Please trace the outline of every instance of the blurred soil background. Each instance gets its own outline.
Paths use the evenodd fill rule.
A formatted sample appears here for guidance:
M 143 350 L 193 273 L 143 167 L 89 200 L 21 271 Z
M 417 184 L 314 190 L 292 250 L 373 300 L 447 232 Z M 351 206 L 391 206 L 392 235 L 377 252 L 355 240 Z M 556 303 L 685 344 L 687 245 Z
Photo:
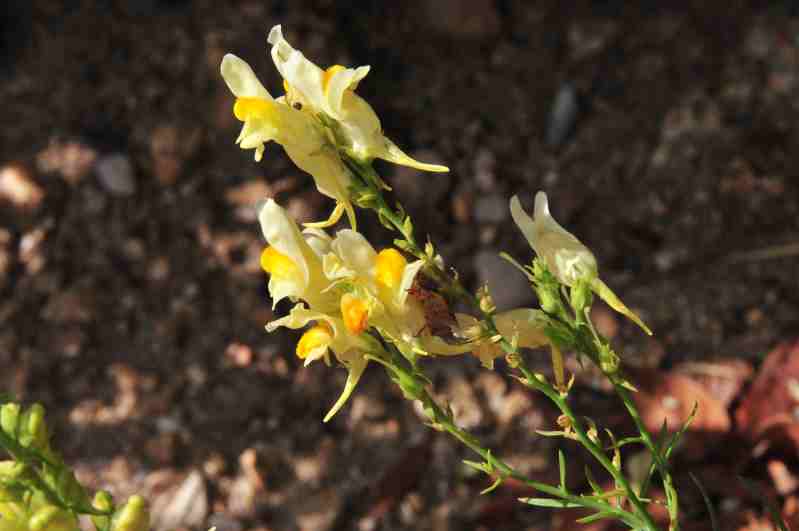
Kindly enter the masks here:
M 487 479 L 470 474 L 460 463 L 470 452 L 428 428 L 377 367 L 370 368 L 350 404 L 327 425 L 320 420 L 342 387 L 347 372 L 319 364 L 303 369 L 293 353 L 297 334 L 267 335 L 262 326 L 274 316 L 257 259 L 263 245 L 252 204 L 273 196 L 301 221 L 321 218 L 332 206 L 272 143 L 260 165 L 233 144 L 239 127 L 231 112 L 233 101 L 218 73 L 222 54 L 231 51 L 249 61 L 274 95 L 282 92 L 265 43 L 268 28 L 281 22 L 288 39 L 318 64 L 373 65 L 358 91 L 377 109 L 387 134 L 419 159 L 449 164 L 452 173 L 430 175 L 387 165 L 379 167 L 419 226 L 472 286 L 488 281 L 501 308 L 536 303 L 522 276 L 496 256 L 503 249 L 526 262 L 532 253 L 509 218 L 508 197 L 547 190 L 555 216 L 596 252 L 605 281 L 656 330 L 650 339 L 602 306 L 594 309 L 599 328 L 613 339 L 640 387 L 639 404 L 655 430 L 665 415 L 673 428 L 699 400 L 700 415 L 676 458 L 686 529 L 710 529 L 703 503 L 687 471 L 702 479 L 725 529 L 771 530 L 761 498 L 768 497 L 789 520 L 798 521 L 799 313 L 799 9 L 791 2 L 731 2 L 722 10 L 701 3 L 448 0 L 399 2 L 114 0 L 3 2 L 0 21 L 0 388 L 49 408 L 58 444 L 88 484 L 124 496 L 139 490 L 151 500 L 157 529 L 282 530 L 604 530 L 571 523 L 576 516 L 520 506 L 514 498 L 529 494 L 511 483 L 481 498 Z M 532 430 L 553 428 L 555 411 L 498 371 L 487 371 L 471 358 L 428 363 L 440 399 L 450 401 L 459 421 L 516 466 L 538 478 L 556 481 L 556 446 L 568 452 L 574 489 L 583 488 L 580 454 L 573 446 L 537 436 Z M 631 433 L 620 407 L 595 373 L 569 361 L 577 376 L 574 407 L 624 435 Z M 373 219 L 363 215 L 363 227 L 376 242 L 390 241 Z M 641 469 L 639 457 L 628 451 L 625 466 Z M 753 481 L 755 496 L 735 478 L 739 474 Z

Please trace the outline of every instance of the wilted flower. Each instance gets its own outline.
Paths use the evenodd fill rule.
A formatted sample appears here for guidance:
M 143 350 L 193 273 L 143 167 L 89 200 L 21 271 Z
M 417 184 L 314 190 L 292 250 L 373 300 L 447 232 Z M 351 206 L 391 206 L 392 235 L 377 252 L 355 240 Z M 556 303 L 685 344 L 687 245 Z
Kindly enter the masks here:
M 494 316 L 494 322 L 501 337 L 512 339 L 518 348 L 537 348 L 552 344 L 544 332 L 547 318 L 540 310 L 520 308 L 507 311 Z M 499 343 L 500 336 L 496 337 L 485 337 L 483 328 L 479 321 L 473 316 L 459 313 L 455 315 L 463 333 L 471 342 L 462 348 L 472 351 L 475 356 L 479 358 L 483 366 L 489 369 L 493 369 L 495 359 L 505 354 Z
M 283 98 L 274 99 L 260 82 L 251 68 L 246 62 L 232 54 L 226 54 L 221 65 L 221 73 L 230 90 L 237 98 L 233 108 L 234 116 L 244 123 L 237 142 L 244 149 L 255 149 L 255 160 L 261 161 L 265 143 L 273 140 L 283 146 L 287 154 L 298 167 L 312 176 L 321 193 L 336 200 L 337 206 L 327 221 L 313 225 L 326 226 L 334 224 L 346 210 L 351 225 L 355 226 L 354 211 L 350 201 L 348 188 L 351 182 L 349 170 L 345 167 L 322 124 L 313 114 L 293 107 Z
M 269 32 L 268 41 L 272 46 L 271 55 L 278 70 L 285 80 L 286 98 L 290 103 L 299 103 L 304 109 L 309 108 L 335 122 L 335 136 L 343 141 L 342 147 L 354 158 L 361 161 L 369 161 L 375 158 L 432 172 L 446 172 L 448 168 L 440 165 L 421 163 L 408 156 L 383 134 L 380 120 L 370 105 L 354 92 L 359 82 L 368 74 L 370 67 L 347 68 L 336 64 L 324 70 L 309 60 L 299 51 L 293 48 L 283 36 L 281 26 L 277 25 Z
M 550 214 L 547 196 L 540 190 L 535 197 L 534 215 L 532 219 L 523 209 L 517 195 L 510 200 L 510 210 L 514 220 L 536 253 L 546 264 L 551 273 L 564 285 L 574 288 L 581 281 L 588 282 L 592 290 L 611 307 L 629 318 L 651 336 L 651 330 L 642 322 L 640 318 L 623 303 L 598 276 L 598 268 L 596 259 L 589 249 L 572 234 L 564 229 Z

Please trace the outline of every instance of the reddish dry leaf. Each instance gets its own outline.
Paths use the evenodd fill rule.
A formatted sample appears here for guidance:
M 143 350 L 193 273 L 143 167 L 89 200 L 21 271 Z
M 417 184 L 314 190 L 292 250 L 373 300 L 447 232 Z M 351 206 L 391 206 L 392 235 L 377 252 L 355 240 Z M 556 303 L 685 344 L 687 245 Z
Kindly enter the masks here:
M 639 392 L 633 394 L 634 399 L 649 430 L 656 432 L 660 430 L 664 419 L 671 430 L 677 430 L 688 418 L 696 403 L 698 407 L 697 414 L 689 429 L 695 431 L 717 434 L 724 434 L 731 429 L 731 421 L 724 403 L 709 392 L 702 384 L 687 376 L 676 372 L 667 372 L 652 370 L 639 370 L 634 373 L 633 383 L 638 387 Z
M 744 385 L 752 376 L 754 371 L 750 364 L 742 360 L 720 360 L 712 362 L 690 362 L 679 365 L 674 368 L 674 372 L 684 374 L 703 385 L 708 392 L 727 408 L 739 394 Z
M 753 441 L 764 440 L 770 442 L 787 442 L 799 449 L 799 426 L 794 413 L 799 401 L 799 341 L 780 344 L 767 356 L 754 382 L 735 413 L 738 429 L 743 435 Z

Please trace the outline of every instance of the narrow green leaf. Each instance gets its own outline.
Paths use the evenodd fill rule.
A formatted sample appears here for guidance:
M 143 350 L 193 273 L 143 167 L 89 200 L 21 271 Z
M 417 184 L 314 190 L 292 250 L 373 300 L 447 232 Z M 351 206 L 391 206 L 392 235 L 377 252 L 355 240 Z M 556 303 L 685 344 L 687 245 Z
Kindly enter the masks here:
M 501 483 L 502 483 L 503 479 L 500 475 L 500 477 L 497 477 L 495 481 L 488 487 L 480 492 L 480 495 L 484 495 L 489 493 L 496 489 Z
M 579 504 L 562 500 L 544 498 L 519 498 L 518 501 L 526 504 L 540 507 L 555 508 L 578 508 L 583 506 Z
M 584 468 L 586 478 L 594 494 L 602 494 L 602 489 L 596 481 L 587 464 Z
M 695 402 L 691 412 L 683 425 L 678 432 L 674 435 L 663 453 L 665 460 L 668 461 L 674 449 L 681 439 L 695 418 L 698 410 L 698 402 Z
M 584 524 L 592 523 L 603 519 L 616 518 L 616 515 L 611 512 L 606 512 L 602 511 L 593 514 L 576 520 L 577 523 Z
M 474 470 L 482 473 L 489 474 L 489 465 L 486 463 L 467 460 L 461 461 L 468 467 Z
M 566 485 L 566 465 L 564 453 L 561 449 L 558 449 L 558 457 L 560 480 L 560 487 L 564 492 L 568 492 Z
M 539 435 L 547 437 L 560 437 L 565 436 L 565 432 L 561 431 L 534 430 Z

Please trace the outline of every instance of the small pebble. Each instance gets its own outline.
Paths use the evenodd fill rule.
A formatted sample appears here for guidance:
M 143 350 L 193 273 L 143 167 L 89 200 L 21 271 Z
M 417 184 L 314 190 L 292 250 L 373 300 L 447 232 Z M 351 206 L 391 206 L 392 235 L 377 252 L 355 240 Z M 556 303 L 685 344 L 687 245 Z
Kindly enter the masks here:
M 29 171 L 23 166 L 19 164 L 11 164 L 0 169 L 0 200 L 4 200 L 9 202 L 19 209 L 28 210 L 35 210 L 41 203 L 44 198 L 44 191 L 33 179 Z
M 110 194 L 117 197 L 127 197 L 132 195 L 136 192 L 136 187 L 134 171 L 131 161 L 126 155 L 119 153 L 115 153 L 101 158 L 97 163 L 96 168 L 98 179 L 103 188 Z
M 578 95 L 574 86 L 570 83 L 564 83 L 557 92 L 549 118 L 546 134 L 546 142 L 551 147 L 559 147 L 566 141 L 573 131 L 576 124 L 579 113 Z

